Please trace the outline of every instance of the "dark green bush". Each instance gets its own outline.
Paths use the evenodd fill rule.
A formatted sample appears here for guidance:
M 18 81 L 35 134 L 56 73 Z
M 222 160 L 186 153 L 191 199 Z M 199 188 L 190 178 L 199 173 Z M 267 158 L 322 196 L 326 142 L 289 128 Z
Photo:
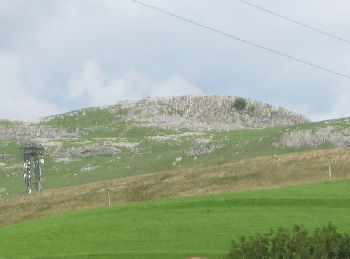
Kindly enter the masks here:
M 236 110 L 241 111 L 245 109 L 247 105 L 247 103 L 245 99 L 240 97 L 237 98 L 236 97 L 233 103 L 233 106 Z
M 254 112 L 255 108 L 255 106 L 253 105 L 249 105 L 247 109 L 248 113 L 251 114 Z
M 330 224 L 320 229 L 316 229 L 312 235 L 309 235 L 307 231 L 301 227 L 297 225 L 293 227 L 292 232 L 285 228 L 280 228 L 275 232 L 271 230 L 270 232 L 263 234 L 259 234 L 254 237 L 243 237 L 238 241 L 233 241 L 230 253 L 225 256 L 224 259 L 255 259 L 259 258 L 263 259 L 267 258 L 278 259 L 292 259 L 296 258 L 301 259 L 327 259 L 350 259 L 350 235 L 338 233 L 335 226 L 330 223 Z

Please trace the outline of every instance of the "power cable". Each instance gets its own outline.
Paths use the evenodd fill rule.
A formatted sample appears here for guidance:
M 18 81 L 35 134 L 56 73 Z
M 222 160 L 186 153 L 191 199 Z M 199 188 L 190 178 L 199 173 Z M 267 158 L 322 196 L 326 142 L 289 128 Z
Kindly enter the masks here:
M 236 0 L 242 3 L 260 10 L 261 11 L 265 12 L 277 17 L 288 21 L 304 27 L 306 28 L 322 34 L 334 39 L 335 39 L 347 44 L 350 44 L 350 41 L 348 40 L 335 35 L 322 30 L 312 26 L 306 24 L 284 15 L 282 15 L 274 11 L 272 11 L 263 7 L 245 0 Z
M 239 37 L 235 35 L 224 32 L 214 28 L 194 21 L 183 17 L 165 10 L 159 8 L 145 3 L 137 0 L 131 0 L 133 2 L 156 11 L 173 17 L 200 27 L 211 31 L 219 34 L 226 37 L 240 41 L 244 43 L 264 50 L 269 52 L 298 62 L 315 68 L 341 77 L 343 78 L 350 79 L 350 76 L 336 71 L 329 68 L 324 67 L 302 59 L 270 48 L 248 40 Z

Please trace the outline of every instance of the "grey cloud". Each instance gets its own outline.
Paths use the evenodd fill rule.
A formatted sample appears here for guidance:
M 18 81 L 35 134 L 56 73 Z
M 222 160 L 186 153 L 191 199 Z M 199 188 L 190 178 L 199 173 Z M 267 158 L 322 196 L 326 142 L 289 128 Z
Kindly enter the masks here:
M 5 55 L 0 53 L 0 88 L 1 96 L 0 115 L 0 119 L 10 119 L 33 120 L 39 117 L 52 114 L 57 112 L 57 109 L 51 104 L 41 100 L 34 94 L 36 91 L 35 87 L 31 87 L 31 83 L 25 82 L 27 79 L 22 78 L 23 70 L 17 57 L 12 55 Z
M 102 87 L 108 87 L 112 91 L 113 79 L 126 78 L 132 80 L 132 76 L 125 76 L 125 71 L 134 71 L 151 82 L 167 82 L 175 75 L 184 82 L 196 87 L 196 91 L 221 94 L 246 96 L 266 101 L 302 112 L 313 118 L 325 118 L 346 115 L 340 110 L 347 106 L 339 105 L 348 94 L 345 90 L 348 81 L 248 46 L 142 7 L 130 1 L 95 0 L 83 1 L 37 1 L 35 6 L 32 1 L 0 1 L 0 26 L 3 32 L 0 37 L 0 53 L 15 53 L 23 69 L 21 73 L 21 88 L 25 89 L 28 80 L 31 86 L 38 84 L 36 92 L 32 96 L 44 103 L 49 102 L 61 112 L 93 104 L 107 104 L 115 100 L 101 96 L 93 101 L 90 97 L 82 98 L 65 98 L 72 90 L 73 78 L 82 73 L 81 64 L 88 60 L 92 60 L 97 64 L 103 79 Z M 222 30 L 338 71 L 349 74 L 350 47 L 344 44 L 250 8 L 237 1 L 188 0 L 144 0 L 144 1 Z M 262 1 L 251 0 L 270 9 L 341 36 L 350 38 L 350 2 L 337 0 L 283 1 L 266 0 Z M 114 93 L 115 98 L 127 97 L 131 94 Z M 168 91 L 163 92 L 158 89 L 160 95 L 173 93 Z M 144 90 L 136 96 L 143 96 L 148 91 Z M 90 92 L 85 90 L 83 96 Z
M 155 80 L 148 77 L 135 71 L 126 72 L 119 76 L 107 73 L 101 69 L 99 65 L 91 60 L 83 63 L 81 70 L 73 73 L 69 81 L 69 97 L 73 100 L 84 100 L 84 103 L 90 106 L 100 106 L 106 104 L 111 104 L 117 101 L 144 98 L 148 96 L 162 96 L 177 95 L 196 94 L 201 93 L 201 90 L 197 87 L 189 83 L 181 77 L 174 77 L 164 80 Z

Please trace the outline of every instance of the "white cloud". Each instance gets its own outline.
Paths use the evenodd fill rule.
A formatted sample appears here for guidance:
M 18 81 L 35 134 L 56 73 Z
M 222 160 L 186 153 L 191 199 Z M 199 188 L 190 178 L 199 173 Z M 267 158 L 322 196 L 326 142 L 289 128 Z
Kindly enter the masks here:
M 1 96 L 0 115 L 0 119 L 10 119 L 33 120 L 43 116 L 57 113 L 57 109 L 51 104 L 41 100 L 30 92 L 36 87 L 29 85 L 27 85 L 23 82 L 21 64 L 16 56 L 0 54 L 0 88 Z
M 69 97 L 74 100 L 82 100 L 89 105 L 96 106 L 111 104 L 121 100 L 139 99 L 149 96 L 162 96 L 179 95 L 196 94 L 201 93 L 201 90 L 197 87 L 191 84 L 181 77 L 174 77 L 164 80 L 156 80 L 135 71 L 130 71 L 118 76 L 104 72 L 97 63 L 91 61 L 83 63 L 81 71 L 73 73 L 69 81 Z
M 32 100 L 33 117 L 46 115 L 40 112 L 45 107 L 55 108 L 44 100 L 49 100 L 63 112 L 81 107 L 111 103 L 125 98 L 132 99 L 149 96 L 200 92 L 199 86 L 203 92 L 244 96 L 267 101 L 301 111 L 311 118 L 330 116 L 335 117 L 330 113 L 344 114 L 339 105 L 343 91 L 339 86 L 348 82 L 340 82 L 335 76 L 246 45 L 146 8 L 131 1 L 95 0 L 64 1 L 60 0 L 38 0 L 34 6 L 30 0 L 0 1 L 0 53 L 13 53 L 17 58 L 16 69 L 0 71 L 1 91 L 0 116 L 17 118 L 28 110 L 14 113 L 22 107 L 7 108 L 22 98 L 21 103 Z M 350 74 L 348 63 L 350 53 L 348 45 L 265 13 L 236 1 L 228 0 L 217 1 L 209 0 L 178 0 L 143 0 L 148 3 L 221 30 L 346 74 Z M 305 1 L 249 0 L 256 4 L 345 38 L 350 34 L 350 17 L 348 13 L 350 1 L 315 0 Z M 80 62 L 91 59 L 97 63 L 87 61 L 79 72 Z M 123 74 L 109 71 L 130 71 Z
M 343 89 L 342 93 L 338 95 L 336 101 L 332 106 L 330 110 L 330 111 L 325 114 L 315 114 L 310 116 L 313 121 L 319 121 L 331 119 L 335 119 L 349 117 L 350 115 L 349 113 L 350 109 L 350 90 L 348 89 Z

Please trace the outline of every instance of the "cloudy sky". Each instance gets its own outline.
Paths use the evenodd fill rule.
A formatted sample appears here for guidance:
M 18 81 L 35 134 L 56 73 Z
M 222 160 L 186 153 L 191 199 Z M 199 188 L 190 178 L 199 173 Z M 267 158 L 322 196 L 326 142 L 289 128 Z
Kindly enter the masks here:
M 247 97 L 282 106 L 303 114 L 314 120 L 320 120 L 350 116 L 350 80 L 290 60 L 215 33 L 144 7 L 131 0 L 0 0 L 0 119 L 22 119 L 31 120 L 48 115 L 70 111 L 80 108 L 112 104 L 120 100 L 143 98 L 149 96 L 160 96 L 203 93 Z M 350 76 L 350 44 L 332 38 L 268 14 L 236 0 L 141 0 L 147 3 L 225 32 Z M 346 0 L 259 0 L 248 0 L 263 7 L 346 39 L 350 41 L 350 1 Z

